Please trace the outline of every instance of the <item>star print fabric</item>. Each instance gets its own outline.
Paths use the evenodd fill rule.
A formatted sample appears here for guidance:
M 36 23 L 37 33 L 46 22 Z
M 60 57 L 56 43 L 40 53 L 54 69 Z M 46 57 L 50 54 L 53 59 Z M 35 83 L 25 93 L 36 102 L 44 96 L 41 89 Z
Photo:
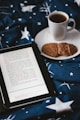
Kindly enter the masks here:
M 63 11 L 67 13 L 71 17 L 75 19 L 76 23 L 76 29 L 80 29 L 80 14 L 79 16 L 80 10 L 79 1 L 75 0 L 0 0 L 0 49 L 13 46 L 29 43 L 33 41 L 37 33 L 41 31 L 43 29 L 47 27 L 48 27 L 47 18 L 50 12 L 57 10 Z M 49 60 L 44 58 L 44 61 L 48 70 L 50 74 L 51 80 L 52 80 L 57 92 L 57 95 L 50 98 L 39 103 L 34 104 L 20 109 L 10 113 L 10 114 L 0 116 L 0 120 L 22 120 L 35 118 L 33 120 L 42 118 L 44 115 L 46 120 L 46 117 L 52 117 L 56 119 L 57 120 L 80 120 L 80 56 L 77 56 L 77 57 L 66 60 L 59 61 L 53 60 Z
M 30 31 L 31 34 L 34 38 L 35 36 L 39 31 L 48 26 L 47 21 L 47 16 L 48 16 L 50 12 L 57 10 L 66 12 L 70 17 L 75 19 L 76 23 L 76 28 L 79 29 L 80 29 L 80 21 L 79 23 L 80 19 L 80 16 L 78 15 L 80 11 L 80 7 L 78 7 L 77 3 L 73 0 L 69 1 L 71 0 L 44 0 L 44 1 L 40 3 L 42 4 L 35 5 L 32 9 L 32 11 L 30 11 L 26 9 L 24 13 L 22 10 L 22 8 L 26 7 L 26 6 L 23 1 L 23 5 L 22 7 L 20 3 L 20 5 L 21 11 L 23 16 L 26 16 L 26 19 L 31 23 L 32 27 L 32 29 Z M 35 27 L 35 31 L 34 29 Z
M 47 66 L 49 71 L 51 75 L 52 78 L 53 76 L 53 78 L 58 80 L 62 82 L 65 82 L 63 81 L 68 82 L 74 83 L 72 82 L 77 83 L 79 83 L 80 81 L 80 76 L 79 75 L 80 71 L 79 73 L 80 69 L 80 58 L 78 57 L 76 58 L 72 58 L 68 60 L 60 61 L 56 62 L 55 60 L 55 62 L 51 61 L 49 63 L 49 60 L 47 64 L 49 64 Z

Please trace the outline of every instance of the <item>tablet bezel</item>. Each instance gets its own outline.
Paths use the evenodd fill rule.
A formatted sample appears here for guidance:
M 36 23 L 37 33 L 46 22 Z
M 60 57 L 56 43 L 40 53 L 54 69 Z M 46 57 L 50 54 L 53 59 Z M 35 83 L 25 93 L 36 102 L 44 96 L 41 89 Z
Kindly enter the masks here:
M 38 64 L 43 77 L 49 92 L 48 94 L 41 95 L 36 97 L 30 98 L 24 100 L 18 101 L 11 103 L 10 102 L 7 91 L 4 80 L 3 74 L 1 69 L 0 67 L 1 80 L 0 84 L 1 88 L 1 93 L 3 104 L 6 106 L 4 107 L 10 108 L 14 108 L 26 105 L 31 104 L 35 102 L 37 102 L 47 98 L 53 96 L 55 92 L 53 91 L 55 91 L 54 88 L 55 88 L 51 79 L 48 71 L 45 64 L 43 59 L 41 55 L 40 56 L 40 52 L 36 44 L 37 43 L 32 42 L 32 43 L 27 44 L 14 47 L 9 47 L 11 48 L 4 49 L 0 51 L 0 54 L 4 54 L 6 52 L 14 51 L 20 49 L 29 48 L 27 47 L 32 47 L 34 53 Z

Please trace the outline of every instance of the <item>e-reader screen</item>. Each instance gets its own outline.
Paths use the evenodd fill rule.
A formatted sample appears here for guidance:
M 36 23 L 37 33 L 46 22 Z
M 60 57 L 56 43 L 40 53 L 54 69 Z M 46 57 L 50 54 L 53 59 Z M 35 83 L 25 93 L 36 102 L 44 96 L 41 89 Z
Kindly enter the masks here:
M 30 47 L 25 47 L 21 49 L 12 50 L 7 52 L 1 53 L 0 56 L 0 64 L 3 77 L 5 86 L 6 88 L 10 104 L 11 103 L 12 103 L 28 99 L 33 98 L 35 98 L 39 96 L 43 96 L 49 94 L 50 92 L 47 85 L 45 81 L 45 79 L 41 71 L 39 64 L 39 62 L 38 62 L 33 49 L 32 46 L 28 46 Z M 40 62 L 42 62 L 41 60 Z

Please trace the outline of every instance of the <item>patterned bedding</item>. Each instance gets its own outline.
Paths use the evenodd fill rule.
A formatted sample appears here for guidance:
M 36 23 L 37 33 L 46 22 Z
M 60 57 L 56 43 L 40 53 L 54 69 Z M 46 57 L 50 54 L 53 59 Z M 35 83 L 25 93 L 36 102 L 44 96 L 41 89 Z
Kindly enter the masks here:
M 35 41 L 35 37 L 40 31 L 48 26 L 47 20 L 47 16 L 48 16 L 50 12 L 57 10 L 66 12 L 71 17 L 75 19 L 76 23 L 76 29 L 80 31 L 80 0 L 0 0 L 0 49 L 23 44 L 29 43 L 33 41 Z M 47 120 L 50 120 L 50 118 L 54 118 L 51 120 L 80 120 L 80 56 L 77 56 L 77 57 L 66 60 L 60 60 L 58 61 L 54 60 L 50 60 L 44 57 L 44 61 L 48 70 L 50 74 L 51 79 L 55 85 L 58 94 L 49 99 L 45 100 L 41 102 L 15 111 L 7 114 L 8 115 L 4 115 L 0 116 L 0 120 L 26 120 L 34 118 L 34 120 L 42 118 L 40 119 L 42 120 L 45 115 L 44 120 L 48 119 L 46 117 L 46 115 L 49 119 Z

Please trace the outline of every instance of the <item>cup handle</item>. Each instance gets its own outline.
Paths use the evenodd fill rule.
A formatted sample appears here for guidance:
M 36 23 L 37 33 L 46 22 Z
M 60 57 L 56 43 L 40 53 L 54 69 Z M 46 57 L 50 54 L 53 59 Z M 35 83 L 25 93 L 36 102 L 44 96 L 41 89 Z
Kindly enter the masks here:
M 74 19 L 72 18 L 70 18 L 68 23 L 73 23 L 73 26 L 72 27 L 68 27 L 67 30 L 68 31 L 70 31 L 74 29 L 76 25 L 76 23 Z

